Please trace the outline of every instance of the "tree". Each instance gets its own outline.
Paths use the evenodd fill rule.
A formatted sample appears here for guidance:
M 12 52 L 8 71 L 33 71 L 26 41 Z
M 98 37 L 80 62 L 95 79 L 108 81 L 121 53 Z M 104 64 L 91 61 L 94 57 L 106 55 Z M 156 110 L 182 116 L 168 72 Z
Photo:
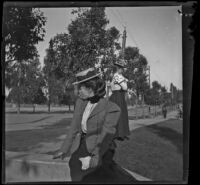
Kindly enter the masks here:
M 160 104 L 160 96 L 161 84 L 157 81 L 153 81 L 152 84 L 153 98 L 155 103 L 153 104 L 157 105 Z
M 177 101 L 178 103 L 182 103 L 183 101 L 183 91 L 179 89 L 178 88 L 177 95 Z
M 146 93 L 144 97 L 144 100 L 146 104 L 151 105 L 155 105 L 156 99 L 156 97 L 152 88 L 151 89 L 149 88 Z
M 20 102 L 23 103 L 32 104 L 33 106 L 33 111 L 35 111 L 35 107 L 34 104 L 39 104 L 45 102 L 45 99 L 44 94 L 42 91 L 43 86 L 44 84 L 43 79 L 41 75 L 40 63 L 38 58 L 34 58 L 36 59 L 31 60 L 30 59 L 28 63 L 21 63 L 21 73 L 23 74 L 23 78 L 19 79 L 21 80 L 21 85 L 19 90 L 19 87 L 17 85 L 12 87 L 12 88 L 9 94 L 9 99 L 13 101 L 14 102 L 18 102 L 20 98 Z M 17 80 L 13 79 L 14 82 L 18 82 L 18 78 Z M 15 74 L 14 72 L 13 76 Z M 20 93 L 20 97 L 19 96 Z
M 42 90 L 42 89 L 44 85 L 44 81 L 42 77 L 40 65 L 39 59 L 37 58 L 35 58 L 31 63 L 26 66 L 25 80 L 24 85 L 24 95 L 25 103 L 31 103 L 33 106 L 33 112 L 35 112 L 35 104 L 40 104 L 45 102 L 46 100 L 46 99 Z
M 48 107 L 48 112 L 50 112 L 50 106 L 52 102 L 57 103 L 58 103 L 58 97 L 62 94 L 64 86 L 61 80 L 56 78 L 55 71 L 57 69 L 56 56 L 56 52 L 54 49 L 54 43 L 52 39 L 51 39 L 49 43 L 49 48 L 46 50 L 47 54 L 44 60 L 44 64 L 43 71 L 44 75 L 45 85 L 47 91 Z
M 144 98 L 146 103 L 150 105 L 157 105 L 161 104 L 163 99 L 162 98 L 162 94 L 161 92 L 166 90 L 164 86 L 163 88 L 160 83 L 157 81 L 153 81 L 152 84 L 152 88 L 148 88 L 146 91 Z
M 119 37 L 119 31 L 114 27 L 109 28 L 111 29 L 105 30 L 106 26 L 109 22 L 105 14 L 105 7 L 93 7 L 89 9 L 83 9 L 79 8 L 78 10 L 73 10 L 72 13 L 77 15 L 77 18 L 71 22 L 71 23 L 68 27 L 69 34 L 71 39 L 70 49 L 70 53 L 72 58 L 72 71 L 80 71 L 83 69 L 90 67 L 94 67 L 98 62 L 98 57 L 103 57 L 102 61 L 102 65 L 109 64 L 107 63 L 112 62 L 113 57 L 115 49 L 119 49 L 120 47 L 117 41 Z
M 61 102 L 68 102 L 66 93 L 69 92 L 64 90 L 64 87 L 70 90 L 70 87 L 75 78 L 75 74 L 79 71 L 88 67 L 93 67 L 99 62 L 98 58 L 100 55 L 103 59 L 101 61 L 101 68 L 109 66 L 106 64 L 111 64 L 114 58 L 116 58 L 115 54 L 115 50 L 119 50 L 120 46 L 117 41 L 120 35 L 118 30 L 114 26 L 106 30 L 105 28 L 108 23 L 105 14 L 105 8 L 91 8 L 89 9 L 81 9 L 73 10 L 72 13 L 77 15 L 76 19 L 71 22 L 68 27 L 69 34 L 64 33 L 58 34 L 51 39 L 48 50 L 47 51 L 47 55 L 44 61 L 45 66 L 43 70 L 46 78 L 46 86 L 48 90 L 49 104 L 49 108 L 53 97 L 57 96 Z M 59 96 L 53 89 L 59 89 Z M 54 88 L 59 82 L 60 87 Z
M 74 93 L 74 89 L 72 85 L 70 86 L 65 88 L 65 91 L 60 98 L 60 102 L 58 103 L 62 104 L 67 105 L 69 106 L 69 110 L 71 110 L 70 106 L 73 104 L 74 106 L 76 98 L 76 97 Z
M 144 102 L 144 96 L 149 87 L 147 80 L 146 70 L 147 64 L 148 63 L 145 57 L 139 53 L 139 49 L 136 47 L 126 47 L 125 49 L 124 56 L 125 54 L 124 58 L 127 64 L 127 70 L 124 75 L 129 79 L 128 86 L 131 90 L 135 91 L 136 97 L 136 103 L 139 96 L 140 94 L 142 98 L 142 102 Z M 122 57 L 120 54 L 119 58 Z
M 168 100 L 167 94 L 167 90 L 166 90 L 165 86 L 161 86 L 161 103 L 162 103 L 166 104 Z
M 171 102 L 172 104 L 176 104 L 177 102 L 177 98 L 178 100 L 177 96 L 178 92 L 177 87 L 172 84 L 174 83 L 171 83 L 170 86 L 171 98 Z
M 6 52 L 6 66 L 12 62 L 12 61 L 16 61 L 20 62 L 23 60 L 27 60 L 37 55 L 37 51 L 35 46 L 39 41 L 43 41 L 44 33 L 45 35 L 45 29 L 42 27 L 46 24 L 46 19 L 43 15 L 43 14 L 39 9 L 35 8 L 18 7 L 12 6 L 13 7 L 7 6 L 4 7 L 3 26 L 3 35 Z
M 72 61 L 70 55 L 70 39 L 69 35 L 65 33 L 60 33 L 62 34 L 57 34 L 56 36 L 51 39 L 52 44 L 52 48 L 54 51 L 54 56 L 55 60 L 53 62 L 54 66 L 54 70 L 53 71 L 57 79 L 59 79 L 63 80 L 63 78 L 71 78 L 69 77 L 73 76 L 73 72 L 71 69 L 71 63 Z
M 5 69 L 5 85 L 9 88 L 15 88 L 14 92 L 18 93 L 17 97 L 18 107 L 18 113 L 20 113 L 20 107 L 21 85 L 22 79 L 24 75 L 22 73 L 23 63 L 27 62 L 29 59 L 33 59 L 37 54 L 37 50 L 35 46 L 39 41 L 42 41 L 46 30 L 42 27 L 45 25 L 46 19 L 43 14 L 39 9 L 35 8 L 31 8 L 12 6 L 6 6 L 5 4 L 3 14 L 3 46 L 5 49 L 5 62 L 3 66 Z M 11 80 L 15 73 L 15 80 Z M 18 90 L 16 92 L 16 86 L 18 86 Z M 18 83 L 17 81 L 18 78 Z

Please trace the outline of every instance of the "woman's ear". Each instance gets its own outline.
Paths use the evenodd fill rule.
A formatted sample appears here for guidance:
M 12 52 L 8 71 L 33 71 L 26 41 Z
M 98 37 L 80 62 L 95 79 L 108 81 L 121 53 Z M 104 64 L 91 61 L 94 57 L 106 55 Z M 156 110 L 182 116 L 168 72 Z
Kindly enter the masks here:
M 92 95 L 94 95 L 94 90 L 92 88 L 88 88 L 89 93 Z

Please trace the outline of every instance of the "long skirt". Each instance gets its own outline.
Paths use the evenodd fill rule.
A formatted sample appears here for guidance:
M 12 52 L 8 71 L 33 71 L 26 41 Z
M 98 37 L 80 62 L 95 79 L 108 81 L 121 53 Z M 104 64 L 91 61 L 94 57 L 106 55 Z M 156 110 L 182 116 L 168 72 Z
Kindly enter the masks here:
M 115 103 L 119 106 L 121 110 L 121 114 L 117 124 L 117 128 L 116 133 L 114 138 L 121 140 L 123 140 L 129 136 L 130 134 L 130 132 L 128 118 L 128 113 L 127 106 L 125 98 L 125 91 L 119 90 L 115 91 L 113 91 L 111 96 L 110 96 L 109 100 Z
M 109 171 L 107 170 L 111 164 L 113 162 L 109 159 L 112 159 L 114 154 L 113 154 L 111 150 L 108 149 L 102 157 L 102 164 L 95 168 L 90 168 L 86 170 L 82 170 L 82 163 L 79 159 L 79 158 L 89 156 L 91 156 L 92 155 L 88 152 L 86 144 L 86 139 L 85 134 L 81 134 L 81 139 L 79 147 L 71 156 L 70 160 L 69 161 L 70 173 L 71 179 L 72 181 L 83 182 L 101 182 L 106 180 L 107 181 L 112 181 L 113 177 L 111 176 Z
M 89 183 L 103 183 L 101 184 L 110 183 L 115 183 L 115 184 L 120 182 L 127 183 L 135 182 L 136 180 L 130 175 L 119 169 L 117 164 L 110 160 L 113 156 L 113 154 L 111 150 L 106 151 L 106 152 L 102 157 L 102 164 L 95 168 L 90 168 L 86 170 L 81 170 L 82 165 L 81 161 L 78 159 L 81 157 L 85 157 L 89 155 L 91 155 L 90 154 L 87 149 L 85 137 L 83 136 L 81 140 L 79 148 L 73 153 L 71 157 L 69 162 L 70 172 L 71 178 L 73 182 L 77 182 L 86 184 Z
M 72 154 L 70 159 L 69 162 L 70 172 L 71 180 L 74 181 L 80 181 L 82 180 L 84 176 L 88 175 L 90 173 L 96 169 L 94 168 L 90 168 L 86 170 L 82 170 L 82 163 L 79 159 L 79 158 L 89 156 L 91 156 L 92 155 L 88 152 L 86 144 L 85 136 L 86 135 L 82 134 L 80 144 L 78 149 Z

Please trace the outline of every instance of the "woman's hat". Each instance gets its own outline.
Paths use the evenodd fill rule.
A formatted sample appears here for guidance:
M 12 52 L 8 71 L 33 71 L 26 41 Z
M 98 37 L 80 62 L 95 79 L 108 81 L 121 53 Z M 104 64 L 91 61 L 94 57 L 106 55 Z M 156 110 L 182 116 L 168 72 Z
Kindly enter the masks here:
M 125 60 L 116 60 L 118 61 L 114 62 L 114 65 L 120 66 L 120 67 L 124 68 L 126 65 L 124 61 Z
M 80 72 L 75 75 L 77 80 L 77 81 L 72 84 L 74 85 L 79 84 L 90 80 L 101 75 L 103 73 L 96 70 L 98 69 L 92 68 L 90 68 L 86 70 Z

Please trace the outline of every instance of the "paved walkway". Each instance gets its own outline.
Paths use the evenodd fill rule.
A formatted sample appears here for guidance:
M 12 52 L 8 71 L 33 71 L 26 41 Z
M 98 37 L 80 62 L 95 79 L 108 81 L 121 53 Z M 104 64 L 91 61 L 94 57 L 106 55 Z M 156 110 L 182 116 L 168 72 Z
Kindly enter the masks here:
M 47 181 L 71 181 L 71 178 L 69 174 L 69 167 L 68 165 L 69 157 L 65 158 L 65 160 L 64 161 L 59 159 L 53 160 L 51 155 L 39 154 L 33 154 L 22 152 L 10 152 L 6 151 L 6 181 L 9 182 L 26 182 Z M 125 171 L 137 181 L 151 181 L 151 179 L 141 176 L 141 175 L 126 169 L 118 166 L 118 168 L 122 168 L 121 169 L 117 171 L 121 171 L 123 170 Z
M 133 130 L 143 126 L 147 126 L 153 124 L 155 124 L 159 122 L 165 121 L 169 119 L 175 119 L 177 115 L 177 111 L 172 111 L 168 113 L 167 118 L 162 118 L 164 117 L 160 115 L 153 118 L 140 119 L 136 120 L 129 120 L 129 124 L 130 130 Z
M 6 181 L 9 182 L 24 181 L 28 182 L 35 181 L 69 181 L 71 180 L 69 174 L 69 168 L 66 164 L 70 158 L 66 158 L 66 161 L 61 161 L 60 159 L 54 160 L 52 160 L 52 155 L 40 154 L 29 153 L 15 152 L 6 152 Z M 133 130 L 141 127 L 146 126 L 167 120 L 172 118 L 176 118 L 177 113 L 178 112 L 174 111 L 168 114 L 166 119 L 165 120 L 162 116 L 158 116 L 154 118 L 153 118 L 133 120 L 129 120 L 130 130 Z M 128 173 L 132 175 L 136 180 L 141 181 L 151 181 L 151 179 L 149 179 L 129 170 L 125 169 Z M 51 124 L 53 123 L 49 123 L 47 124 Z

